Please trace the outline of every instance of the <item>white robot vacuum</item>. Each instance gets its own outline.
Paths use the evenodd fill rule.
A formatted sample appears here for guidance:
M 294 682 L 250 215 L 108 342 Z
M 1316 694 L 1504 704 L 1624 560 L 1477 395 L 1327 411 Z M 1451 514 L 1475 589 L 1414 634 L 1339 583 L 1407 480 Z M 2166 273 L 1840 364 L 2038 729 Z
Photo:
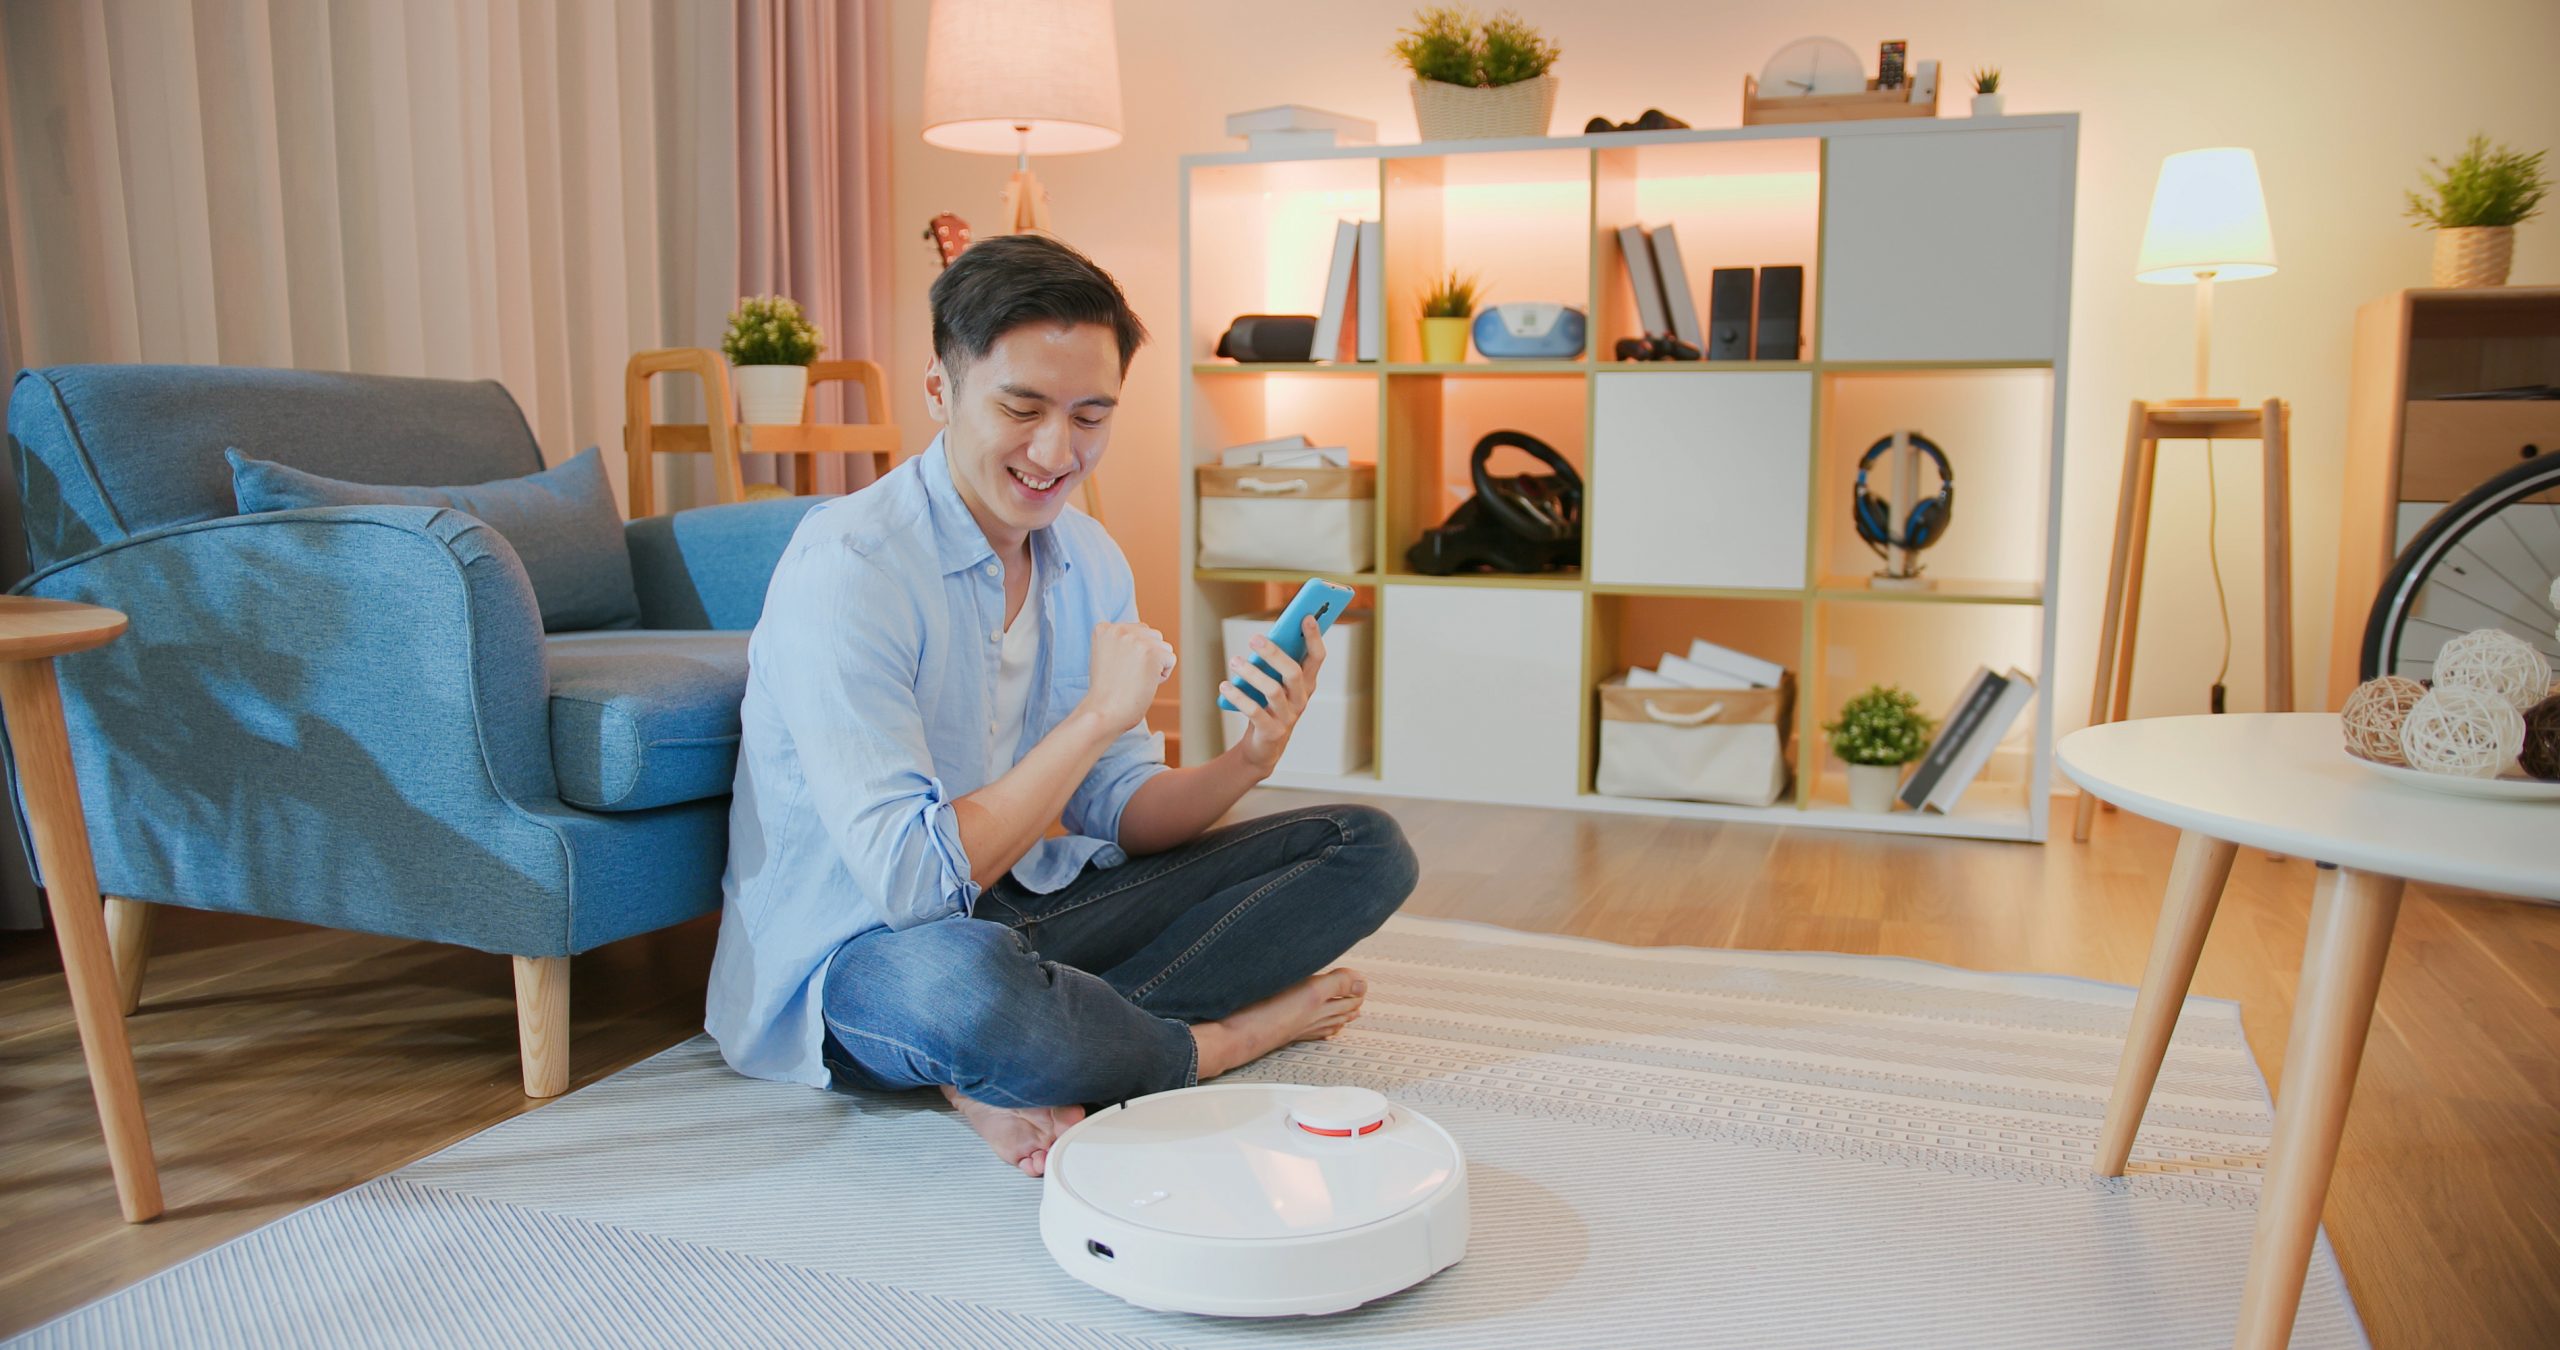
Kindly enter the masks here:
M 1451 1135 L 1429 1119 L 1365 1088 L 1219 1083 L 1152 1095 L 1094 1113 L 1062 1134 L 1049 1151 L 1040 1217 L 1043 1243 L 1068 1274 L 1144 1308 L 1226 1317 L 1312 1316 L 1344 1311 L 1419 1283 L 1464 1256 L 1469 1224 L 1464 1158 Z

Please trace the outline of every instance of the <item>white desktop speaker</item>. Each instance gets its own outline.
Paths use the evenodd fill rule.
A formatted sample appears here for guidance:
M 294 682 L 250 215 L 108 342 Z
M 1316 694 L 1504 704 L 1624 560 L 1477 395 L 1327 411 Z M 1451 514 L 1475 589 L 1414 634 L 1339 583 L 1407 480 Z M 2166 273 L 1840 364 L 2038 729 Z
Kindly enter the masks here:
M 1344 1311 L 1418 1283 L 1462 1259 L 1469 1225 L 1464 1159 L 1452 1136 L 1429 1119 L 1368 1089 L 1267 1084 L 1216 1084 L 1146 1096 L 1094 1113 L 1061 1135 L 1049 1152 L 1040 1217 L 1043 1243 L 1068 1274 L 1144 1308 L 1225 1317 L 1312 1316 Z

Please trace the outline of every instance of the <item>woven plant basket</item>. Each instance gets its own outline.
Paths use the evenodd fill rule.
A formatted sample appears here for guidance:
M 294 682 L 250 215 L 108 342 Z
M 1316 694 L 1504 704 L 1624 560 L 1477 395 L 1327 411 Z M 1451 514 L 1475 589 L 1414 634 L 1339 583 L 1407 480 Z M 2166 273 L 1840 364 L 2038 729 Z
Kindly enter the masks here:
M 2512 258 L 2514 230 L 2512 226 L 2478 226 L 2436 229 L 2432 270 L 2434 286 L 2444 288 L 2496 287 L 2507 283 Z
M 1425 141 L 1461 139 L 1546 136 L 1556 100 L 1558 83 L 1553 75 L 1544 75 L 1500 87 L 1472 87 L 1416 79 L 1411 85 L 1420 138 Z

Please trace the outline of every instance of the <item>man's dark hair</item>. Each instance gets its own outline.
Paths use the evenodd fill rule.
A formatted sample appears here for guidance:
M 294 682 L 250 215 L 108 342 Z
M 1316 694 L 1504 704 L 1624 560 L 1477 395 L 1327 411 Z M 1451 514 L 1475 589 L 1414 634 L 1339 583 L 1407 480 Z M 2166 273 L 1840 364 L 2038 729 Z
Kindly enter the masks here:
M 968 364 L 983 356 L 1002 335 L 1026 323 L 1099 324 L 1111 329 L 1118 344 L 1123 375 L 1148 334 L 1111 276 L 1079 252 L 1051 238 L 1038 235 L 1010 235 L 975 242 L 939 276 L 930 290 L 934 350 L 955 382 Z

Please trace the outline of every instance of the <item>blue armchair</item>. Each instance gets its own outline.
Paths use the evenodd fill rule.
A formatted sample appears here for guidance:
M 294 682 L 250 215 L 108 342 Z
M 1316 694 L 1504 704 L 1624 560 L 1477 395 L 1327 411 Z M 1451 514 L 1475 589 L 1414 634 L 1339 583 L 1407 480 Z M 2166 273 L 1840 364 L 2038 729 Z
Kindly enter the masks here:
M 525 1092 L 540 1098 L 566 1089 L 569 955 L 716 909 L 750 630 L 774 565 L 811 499 L 761 501 L 641 519 L 627 526 L 642 627 L 546 634 L 527 576 L 509 543 L 471 515 L 430 507 L 337 507 L 236 515 L 225 448 L 346 480 L 405 485 L 467 484 L 532 473 L 543 463 L 514 400 L 497 384 L 214 367 L 94 366 L 22 371 L 9 400 L 9 434 L 32 570 L 14 592 L 114 606 L 132 616 L 125 638 L 57 664 L 85 815 L 132 1003 L 151 904 L 243 912 L 475 948 L 514 957 Z

